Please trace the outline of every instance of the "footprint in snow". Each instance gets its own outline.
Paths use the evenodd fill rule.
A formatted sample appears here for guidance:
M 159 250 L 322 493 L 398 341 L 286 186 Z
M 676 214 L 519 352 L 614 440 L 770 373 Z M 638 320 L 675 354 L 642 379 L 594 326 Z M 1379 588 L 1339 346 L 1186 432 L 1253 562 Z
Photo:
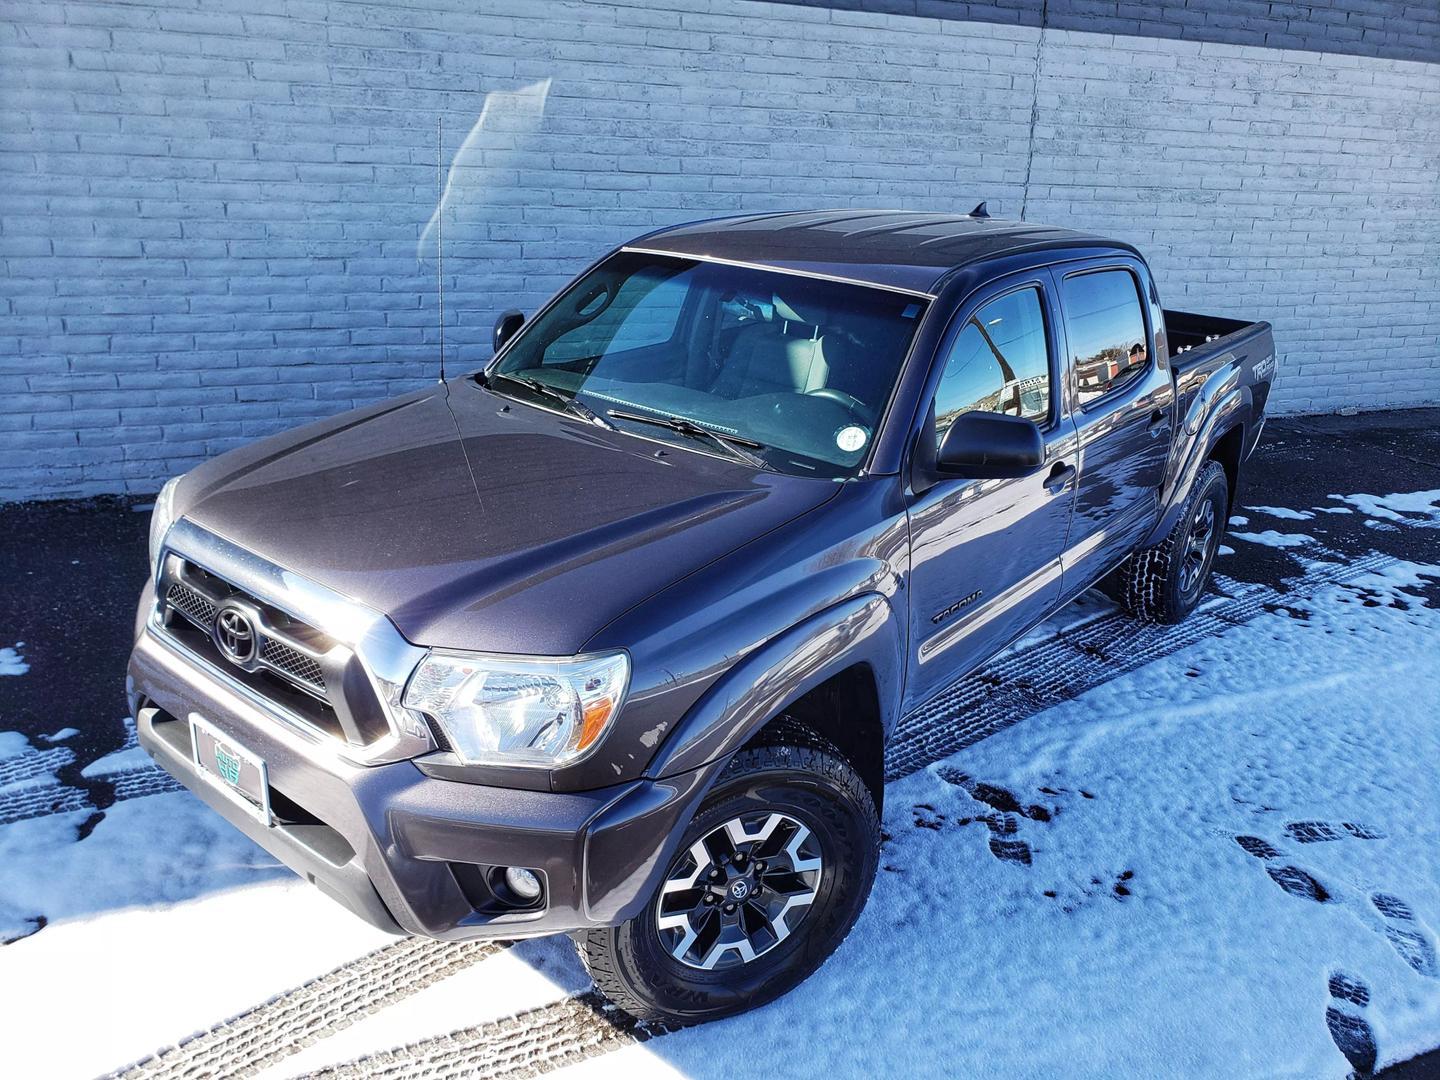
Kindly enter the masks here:
M 1332 898 L 1330 892 L 1309 872 L 1293 865 L 1273 865 L 1274 861 L 1284 858 L 1284 853 L 1264 838 L 1251 835 L 1238 835 L 1233 838 L 1247 853 L 1267 863 L 1266 872 L 1288 894 L 1317 902 L 1324 903 Z M 1309 844 L 1338 841 L 1347 837 L 1362 840 L 1378 840 L 1384 838 L 1384 834 L 1366 825 L 1353 822 L 1332 823 L 1323 821 L 1298 821 L 1285 824 L 1284 831 L 1289 839 L 1300 844 Z
M 1394 949 L 1413 970 L 1424 977 L 1434 979 L 1440 978 L 1440 969 L 1435 948 L 1424 927 L 1418 920 L 1409 905 L 1399 898 L 1390 894 L 1377 893 L 1371 896 L 1371 903 L 1385 920 L 1383 929 L 1386 938 Z
M 1370 995 L 1367 985 L 1355 977 L 1336 971 L 1329 976 L 1328 987 L 1332 1002 L 1326 1009 L 1325 1020 L 1333 1041 L 1358 1075 L 1367 1075 L 1373 1071 L 1377 1057 L 1377 1046 L 1373 1030 L 1368 1022 L 1358 1011 L 1369 1005 Z
M 1266 866 L 1267 874 L 1286 892 L 1290 895 L 1320 903 L 1326 903 L 1331 899 L 1331 895 L 1319 881 L 1307 872 L 1297 867 L 1287 865 L 1278 867 Z
M 1410 906 L 1400 897 L 1386 893 L 1373 893 L 1370 898 L 1371 905 L 1384 921 L 1381 927 L 1384 936 L 1397 953 L 1417 974 L 1430 979 L 1440 979 L 1440 959 L 1427 927 L 1419 920 Z M 1275 865 L 1285 854 L 1263 838 L 1250 835 L 1241 835 L 1234 838 L 1246 853 L 1264 861 L 1267 874 L 1288 894 L 1322 904 L 1335 898 L 1311 873 L 1292 865 Z M 1304 844 L 1335 841 L 1346 836 L 1366 840 L 1382 839 L 1383 835 L 1363 825 L 1347 822 L 1338 827 L 1325 822 L 1290 822 L 1284 829 L 1291 839 Z
M 991 834 L 988 846 L 993 856 L 1000 860 L 1028 866 L 1033 864 L 1033 852 L 1026 840 L 1015 838 L 1021 818 L 1048 823 L 1058 811 L 1038 804 L 1025 805 L 1009 790 L 989 783 L 974 781 L 971 777 L 952 766 L 943 765 L 936 769 L 936 776 L 949 785 L 962 788 L 973 799 L 991 808 L 993 812 L 979 814 L 972 818 L 960 818 L 957 825 L 966 825 L 976 822 L 985 824 Z M 1060 794 L 1050 789 L 1040 789 L 1047 794 Z
M 1338 827 L 1330 823 L 1321 821 L 1302 821 L 1288 823 L 1283 827 L 1288 837 L 1296 842 L 1304 844 L 1333 841 L 1341 839 L 1348 835 L 1357 839 L 1368 840 L 1384 839 L 1384 834 L 1358 823 L 1344 822 Z
M 1284 853 L 1262 838 L 1248 835 L 1235 836 L 1236 842 L 1249 854 L 1266 862 L 1265 870 L 1272 880 L 1288 894 L 1319 903 L 1325 903 L 1331 899 L 1331 894 L 1313 875 L 1298 867 L 1291 865 L 1274 865 L 1275 861 L 1283 858 Z
M 1015 793 L 997 785 L 975 780 L 967 774 L 951 765 L 939 765 L 934 774 L 945 783 L 962 789 L 975 801 L 989 808 L 989 812 L 956 819 L 954 824 L 961 827 L 976 823 L 984 824 L 989 831 L 988 850 L 998 860 L 1033 866 L 1034 854 L 1029 843 L 1018 836 L 1022 821 L 1049 823 L 1061 810 L 1061 805 L 1024 804 Z M 1083 890 L 1080 902 L 1106 891 L 1115 900 L 1124 902 L 1131 894 L 1132 870 L 1124 870 L 1111 881 L 1108 888 L 1099 876 L 1092 879 L 1092 888 Z M 939 828 L 933 808 L 923 804 L 915 808 L 916 824 L 928 828 Z M 1068 794 L 1068 789 L 1041 786 L 1040 793 L 1055 798 Z M 1079 795 L 1088 801 L 1095 797 L 1090 791 L 1080 790 Z M 1046 890 L 1044 895 L 1058 900 L 1057 890 Z M 1063 908 L 1068 913 L 1075 909 L 1068 903 Z

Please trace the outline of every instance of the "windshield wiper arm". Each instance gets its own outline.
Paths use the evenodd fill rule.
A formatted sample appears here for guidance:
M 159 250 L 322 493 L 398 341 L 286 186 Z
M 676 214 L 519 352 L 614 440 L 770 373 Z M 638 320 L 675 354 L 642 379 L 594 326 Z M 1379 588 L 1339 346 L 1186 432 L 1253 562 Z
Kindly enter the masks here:
M 556 387 L 536 378 L 505 373 L 497 373 L 499 377 L 519 384 L 539 395 L 560 404 L 564 409 L 579 418 L 611 430 L 618 430 L 610 422 L 590 408 L 576 396 L 567 395 Z M 487 383 L 491 380 L 492 376 L 486 376 Z
M 607 411 L 612 418 L 664 427 L 686 436 L 707 439 L 714 445 L 718 446 L 734 458 L 759 469 L 774 471 L 767 461 L 746 448 L 765 449 L 765 444 L 743 437 L 717 432 L 686 418 L 678 416 L 657 416 L 612 409 Z

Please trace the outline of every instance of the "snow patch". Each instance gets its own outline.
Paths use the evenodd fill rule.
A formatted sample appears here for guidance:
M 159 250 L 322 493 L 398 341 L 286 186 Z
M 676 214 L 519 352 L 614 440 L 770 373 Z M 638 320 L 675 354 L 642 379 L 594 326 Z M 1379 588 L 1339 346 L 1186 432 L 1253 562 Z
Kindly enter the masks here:
M 1369 517 L 1425 528 L 1440 528 L 1440 489 L 1378 496 L 1366 494 L 1342 495 L 1329 495 L 1331 499 L 1347 503 Z
M 16 642 L 14 646 L 0 648 L 0 676 L 8 675 L 17 676 L 26 674 L 30 669 L 19 649 L 24 646 L 25 642 Z
M 16 757 L 30 750 L 29 741 L 23 733 L 16 731 L 2 731 L 0 735 L 0 760 Z
M 1284 507 L 1258 506 L 1246 507 L 1252 511 L 1276 518 L 1300 521 L 1314 519 L 1314 512 L 1308 510 L 1302 511 Z
M 1229 537 L 1273 548 L 1293 548 L 1315 543 L 1315 538 L 1306 534 L 1293 533 L 1295 534 L 1281 533 L 1271 529 L 1260 532 L 1229 532 Z
M 153 767 L 153 761 L 144 750 L 137 746 L 115 751 L 92 762 L 82 770 L 82 775 L 87 778 L 95 778 L 108 776 L 118 773 L 138 770 Z

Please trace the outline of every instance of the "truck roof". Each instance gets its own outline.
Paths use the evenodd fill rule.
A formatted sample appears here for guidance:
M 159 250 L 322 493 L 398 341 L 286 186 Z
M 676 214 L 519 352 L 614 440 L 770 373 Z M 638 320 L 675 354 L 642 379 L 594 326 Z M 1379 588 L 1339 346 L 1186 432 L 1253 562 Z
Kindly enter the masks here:
M 856 209 L 771 213 L 711 219 L 663 229 L 632 242 L 626 248 L 717 259 L 931 295 L 947 274 L 968 264 L 1009 255 L 1066 247 L 1106 247 L 1135 252 L 1130 245 L 1095 235 L 1047 225 L 950 213 Z

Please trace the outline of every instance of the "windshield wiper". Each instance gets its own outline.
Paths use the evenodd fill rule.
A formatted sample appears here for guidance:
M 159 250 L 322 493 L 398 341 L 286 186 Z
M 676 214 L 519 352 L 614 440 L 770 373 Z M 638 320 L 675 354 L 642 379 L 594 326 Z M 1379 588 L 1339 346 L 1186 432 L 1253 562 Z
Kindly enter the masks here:
M 567 395 L 552 385 L 536 378 L 505 373 L 496 373 L 498 377 L 520 384 L 538 395 L 558 403 L 568 412 L 588 422 L 593 423 L 611 430 L 617 430 L 615 426 L 576 397 Z M 494 376 L 484 376 L 487 386 Z
M 704 438 L 728 453 L 732 457 L 756 468 L 773 471 L 769 463 L 746 448 L 765 449 L 765 444 L 743 437 L 720 433 L 681 416 L 657 416 L 612 409 L 607 411 L 612 418 L 664 427 L 691 438 Z

